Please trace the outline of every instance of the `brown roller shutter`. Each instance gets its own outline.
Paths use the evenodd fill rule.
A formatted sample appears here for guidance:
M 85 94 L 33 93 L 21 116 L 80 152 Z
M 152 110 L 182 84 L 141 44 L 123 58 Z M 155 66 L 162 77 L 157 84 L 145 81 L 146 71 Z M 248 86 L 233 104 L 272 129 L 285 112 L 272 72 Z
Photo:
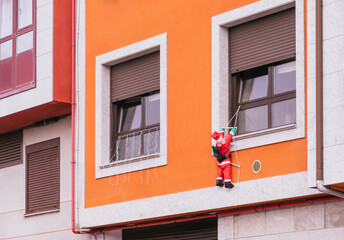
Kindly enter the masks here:
M 31 145 L 26 147 L 27 165 L 27 174 L 26 207 L 26 214 L 41 212 L 52 210 L 59 209 L 60 195 L 60 139 L 58 138 Z
M 7 167 L 23 163 L 22 162 L 22 133 L 21 129 L 20 131 L 11 132 L 3 134 L 0 135 L 0 168 L 2 168 Z
M 290 58 L 295 57 L 295 9 L 291 8 L 259 19 L 255 20 L 230 28 L 229 34 L 230 62 L 230 69 L 231 73 L 234 73 L 272 63 Z
M 209 219 L 193 221 L 187 222 L 175 223 L 150 227 L 137 228 L 125 230 L 123 230 L 123 240 L 150 240 L 154 239 L 159 240 L 168 240 L 173 239 L 178 240 L 182 240 L 186 239 L 191 240 L 217 240 L 217 217 Z
M 112 66 L 111 69 L 111 92 L 112 102 L 118 101 L 160 89 L 160 52 L 158 51 Z

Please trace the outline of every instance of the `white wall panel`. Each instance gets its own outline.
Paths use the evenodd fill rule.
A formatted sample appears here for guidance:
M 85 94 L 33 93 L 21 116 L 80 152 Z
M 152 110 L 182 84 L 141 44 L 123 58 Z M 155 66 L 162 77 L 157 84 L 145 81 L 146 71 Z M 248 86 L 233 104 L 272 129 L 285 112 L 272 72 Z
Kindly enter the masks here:
M 37 57 L 36 68 L 37 68 L 36 77 L 37 83 L 41 80 L 51 77 L 53 72 L 53 54 L 54 53 L 50 52 L 43 55 Z
M 324 40 L 323 45 L 323 68 L 324 78 L 326 78 L 326 75 L 329 74 L 340 71 L 344 70 L 343 58 L 344 60 L 344 32 L 342 33 L 338 32 L 338 36 L 327 40 Z M 329 27 L 333 27 L 324 25 L 324 28 Z
M 324 67 L 324 121 L 324 181 L 325 185 L 340 183 L 344 183 L 344 164 L 343 160 L 344 154 L 344 93 L 344 35 L 344 24 L 343 20 L 344 0 L 330 1 L 324 1 L 323 12 L 323 23 L 324 43 L 323 47 Z
M 340 144 L 342 145 L 337 145 L 329 147 L 324 148 L 324 183 L 325 185 L 341 183 L 344 182 L 344 160 L 343 162 L 344 156 L 344 144 Z
M 52 28 L 48 28 L 39 32 L 37 32 L 36 54 L 37 58 L 38 57 L 44 54 L 51 53 L 53 48 L 53 30 Z
M 324 6 L 323 15 L 325 16 L 323 19 L 324 28 L 323 29 L 323 36 L 324 40 L 330 39 L 336 37 L 339 35 L 344 33 L 344 23 L 343 19 L 344 5 L 344 1 L 336 1 L 331 4 L 327 5 Z
M 45 5 L 53 3 L 53 0 L 36 0 L 37 9 L 38 8 L 39 8 Z
M 34 107 L 52 101 L 52 88 L 53 86 L 52 77 L 37 82 L 36 88 L 13 95 L 0 100 L 0 117 L 2 117 Z
M 0 191 L 1 195 L 0 200 L 0 218 L 1 220 L 2 213 L 6 212 L 15 211 L 19 209 L 23 209 L 25 202 L 25 189 L 24 168 L 24 164 L 19 164 L 21 165 L 16 165 L 11 167 L 5 168 L 0 169 Z M 2 222 L 0 221 L 0 227 Z
M 71 225 L 71 134 L 71 117 L 66 117 L 56 122 L 37 127 L 30 127 L 23 130 L 23 157 L 24 155 L 23 164 L 7 168 L 0 169 L 0 192 L 5 193 L 0 196 L 0 239 L 21 236 L 27 236 L 22 239 L 40 239 L 30 236 L 44 233 L 48 232 L 64 231 L 68 233 L 56 233 L 56 237 L 53 233 L 47 238 L 48 235 L 41 239 L 81 239 L 79 238 L 72 238 Z M 51 213 L 27 217 L 24 217 L 25 211 L 25 168 L 26 164 L 25 151 L 25 146 L 56 138 L 60 136 L 60 212 Z M 58 238 L 57 236 L 70 236 L 71 238 Z
M 343 239 L 344 221 L 343 215 L 344 213 L 344 201 L 338 200 L 319 203 L 314 203 L 305 205 L 282 208 L 278 208 L 273 210 L 266 210 L 250 213 L 231 216 L 219 217 L 218 222 L 218 240 L 273 240 L 319 240 L 327 239 L 336 240 Z
M 324 104 L 324 109 L 328 109 L 336 107 L 343 106 L 344 104 L 344 71 L 338 71 L 340 72 L 336 72 L 329 74 L 325 75 L 323 86 L 324 90 L 324 99 L 323 106 Z
M 344 0 L 323 0 L 323 85 L 323 103 L 324 119 L 323 123 L 324 131 L 324 180 L 325 184 L 334 184 L 344 182 L 344 175 L 342 173 L 344 169 L 340 156 L 344 156 L 344 150 L 342 146 L 344 143 L 344 123 L 342 120 L 344 116 L 344 67 L 343 63 L 344 57 L 344 24 L 342 20 L 342 14 L 344 7 Z M 307 77 L 307 87 L 308 135 L 308 183 L 310 187 L 315 187 L 315 157 L 316 125 L 315 110 L 316 112 L 315 80 L 316 69 L 315 66 L 316 61 L 315 44 L 315 1 L 309 0 L 307 2 L 308 9 L 307 12 L 307 64 L 308 70 Z
M 37 32 L 39 32 L 45 29 L 54 27 L 53 26 L 53 4 L 51 1 L 51 3 L 44 5 L 38 8 L 37 9 Z
M 24 210 L 17 211 L 5 213 L 0 214 L 1 231 L 0 232 L 0 239 L 4 239 L 17 237 L 24 236 L 29 239 L 31 239 L 27 237 L 31 235 L 35 235 L 44 234 L 49 232 L 66 231 L 70 231 L 70 236 L 74 235 L 71 231 L 71 216 L 70 212 L 71 206 L 71 202 L 65 202 L 61 204 L 60 212 L 57 212 L 28 217 L 23 217 L 24 213 Z M 44 239 L 51 239 L 50 237 Z
M 20 237 L 16 237 L 15 240 L 90 240 L 94 239 L 92 235 L 90 234 L 75 234 L 69 229 L 67 230 L 63 230 L 51 232 L 49 232 L 41 234 L 37 234 L 27 235 Z M 107 238 L 105 239 L 107 240 L 111 240 L 113 239 Z M 118 240 L 116 239 L 115 239 L 113 240 Z

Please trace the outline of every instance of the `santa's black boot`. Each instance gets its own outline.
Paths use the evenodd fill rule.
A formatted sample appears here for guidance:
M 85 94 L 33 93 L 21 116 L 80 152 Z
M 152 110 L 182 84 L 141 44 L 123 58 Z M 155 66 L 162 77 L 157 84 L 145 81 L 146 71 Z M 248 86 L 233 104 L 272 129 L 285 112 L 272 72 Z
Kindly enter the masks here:
M 216 186 L 223 187 L 224 184 L 223 184 L 222 180 L 218 179 L 216 182 Z
M 227 182 L 225 182 L 225 188 L 230 188 L 230 189 L 234 187 L 233 183 L 229 181 Z

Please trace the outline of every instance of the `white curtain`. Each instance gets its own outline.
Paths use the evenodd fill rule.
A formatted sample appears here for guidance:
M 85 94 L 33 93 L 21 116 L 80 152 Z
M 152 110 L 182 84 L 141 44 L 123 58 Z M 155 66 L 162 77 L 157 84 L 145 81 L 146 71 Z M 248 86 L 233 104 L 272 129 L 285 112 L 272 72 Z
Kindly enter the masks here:
M 13 23 L 12 15 L 13 11 L 12 4 L 12 0 L 0 0 L 0 38 L 2 38 L 11 34 L 12 32 L 12 21 Z
M 2 60 L 8 58 L 12 56 L 12 40 L 9 40 L 0 44 L 0 60 Z
M 32 24 L 32 0 L 19 0 L 18 3 L 18 29 L 20 29 L 24 27 Z

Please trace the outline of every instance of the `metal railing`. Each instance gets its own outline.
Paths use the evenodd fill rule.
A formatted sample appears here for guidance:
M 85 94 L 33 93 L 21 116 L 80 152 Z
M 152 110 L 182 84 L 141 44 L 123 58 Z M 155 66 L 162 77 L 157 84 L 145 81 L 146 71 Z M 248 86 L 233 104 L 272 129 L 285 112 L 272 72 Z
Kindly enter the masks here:
M 160 152 L 160 127 L 155 127 L 146 129 L 133 132 L 123 135 L 118 136 L 115 146 L 114 153 L 111 158 L 110 163 L 128 160 L 133 161 L 142 159 L 147 158 L 157 157 Z

